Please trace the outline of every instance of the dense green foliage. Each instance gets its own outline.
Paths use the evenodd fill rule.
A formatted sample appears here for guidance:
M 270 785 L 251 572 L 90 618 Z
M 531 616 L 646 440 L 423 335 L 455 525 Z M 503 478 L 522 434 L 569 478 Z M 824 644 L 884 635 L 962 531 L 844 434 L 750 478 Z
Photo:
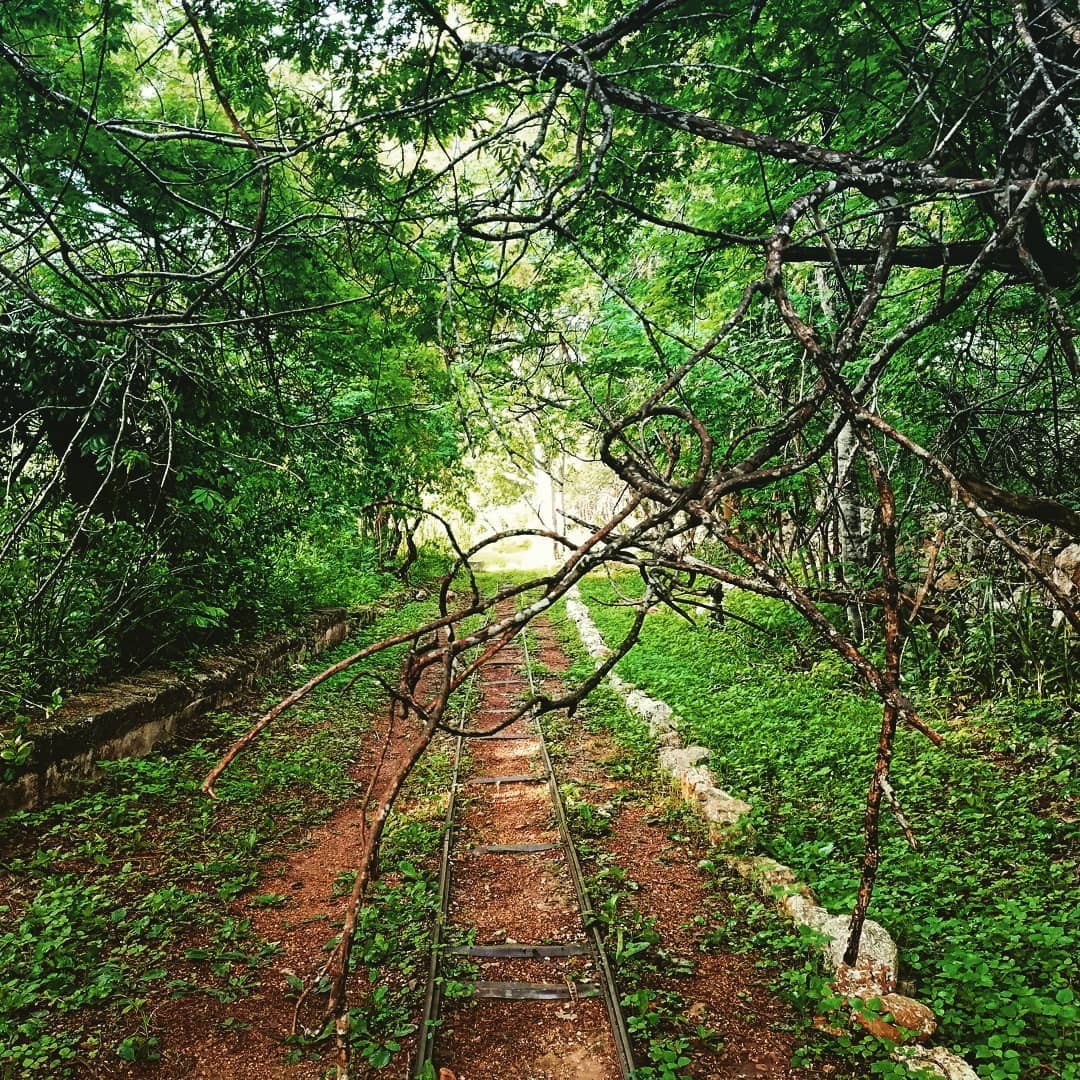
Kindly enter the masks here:
M 873 557 L 873 455 L 884 456 L 897 506 L 900 581 L 914 580 L 938 527 L 960 578 L 982 570 L 992 604 L 1010 595 L 1023 574 L 974 545 L 952 518 L 948 471 L 1044 500 L 1014 536 L 1031 549 L 1060 548 L 1062 538 L 1029 523 L 1066 520 L 1077 495 L 1075 351 L 1065 315 L 1077 275 L 1071 132 L 1072 85 L 1041 86 L 1073 61 L 1070 31 L 1035 3 L 1022 33 L 1009 12 L 936 2 L 837 13 L 828 3 L 645 2 L 638 8 L 483 2 L 451 14 L 403 0 L 378 13 L 368 4 L 110 2 L 57 5 L 11 0 L 0 14 L 0 173 L 4 246 L 0 255 L 0 432 L 6 483 L 0 515 L 0 693 L 44 706 L 53 690 L 334 598 L 308 571 L 311 550 L 355 566 L 357 527 L 374 543 L 393 538 L 425 491 L 454 488 L 462 448 L 497 444 L 527 467 L 580 449 L 640 403 L 729 317 L 749 283 L 774 304 L 751 304 L 737 332 L 713 340 L 670 398 L 709 431 L 710 455 L 678 416 L 648 417 L 623 462 L 675 489 L 705 460 L 725 476 L 741 537 L 815 585 L 869 592 L 882 584 Z M 839 445 L 835 410 L 852 410 L 845 386 L 921 449 Z M 1011 220 L 1039 168 L 1056 184 Z M 760 276 L 769 239 L 784 241 L 783 272 Z M 815 407 L 787 431 L 795 401 L 814 392 Z M 967 593 L 956 605 L 981 614 L 987 605 Z M 593 68 L 563 66 L 577 48 Z M 1004 175 L 1020 186 L 1004 195 L 993 186 Z
M 814 1070 L 826 1063 L 832 1076 L 900 1075 L 887 1059 L 888 1048 L 873 1040 L 838 1042 L 814 1027 L 812 1018 L 833 995 L 819 946 L 786 926 L 724 862 L 724 851 L 713 848 L 704 821 L 670 784 L 659 767 L 657 742 L 647 723 L 611 688 L 604 684 L 581 705 L 576 718 L 579 726 L 615 748 L 601 768 L 617 784 L 564 785 L 571 831 L 586 868 L 588 893 L 620 988 L 629 1031 L 637 1049 L 641 1080 L 670 1080 L 697 1075 L 690 1054 L 697 1053 L 699 1062 L 724 1049 L 723 1038 L 681 987 L 683 980 L 699 971 L 697 953 L 755 951 L 754 967 L 769 969 L 773 988 L 781 991 L 792 1003 L 796 1037 L 793 1064 Z M 696 946 L 693 954 L 683 946 L 674 951 L 658 930 L 656 914 L 643 914 L 634 848 L 619 858 L 604 850 L 604 839 L 621 831 L 615 821 L 628 804 L 647 808 L 646 827 L 663 829 L 668 839 L 663 858 L 694 859 L 704 886 L 704 902 L 694 911 L 691 924 Z M 573 683 L 585 679 L 595 668 L 564 608 L 554 615 L 564 650 L 574 661 L 564 677 Z M 553 756 L 559 754 L 571 725 L 553 720 L 545 726 Z M 741 1008 L 753 1012 L 749 990 L 740 990 Z
M 898 939 L 903 973 L 940 1017 L 942 1039 L 975 1061 L 985 1077 L 1033 1076 L 1048 1065 L 1064 1076 L 1080 1076 L 1075 975 L 1067 962 L 1080 937 L 1074 861 L 1080 833 L 1064 809 L 1076 792 L 1077 745 L 1066 701 L 1005 699 L 948 717 L 947 743 L 937 750 L 913 733 L 903 733 L 898 743 L 894 782 L 923 848 L 912 853 L 898 828 L 887 826 L 874 915 Z M 742 596 L 729 598 L 730 610 L 756 626 L 691 627 L 671 613 L 651 616 L 638 646 L 619 666 L 625 677 L 671 704 L 684 720 L 683 739 L 711 749 L 710 764 L 720 785 L 754 805 L 747 842 L 794 868 L 832 911 L 850 907 L 858 877 L 859 835 L 880 707 L 857 689 L 839 658 L 821 652 L 789 613 L 773 602 Z M 615 598 L 611 587 L 590 580 L 584 588 L 595 620 L 609 637 L 627 622 L 626 610 L 603 605 Z M 924 704 L 945 709 L 941 698 Z
M 154 4 L 56 5 L 4 4 L 0 25 L 9 63 L 0 64 L 0 165 L 5 191 L 0 293 L 0 422 L 5 488 L 0 514 L 0 712 L 136 663 L 176 655 L 247 629 L 274 625 L 312 605 L 363 601 L 380 584 L 345 586 L 375 571 L 395 518 L 376 536 L 379 501 L 410 498 L 446 477 L 460 453 L 457 426 L 447 402 L 452 383 L 432 339 L 438 288 L 424 268 L 432 253 L 409 224 L 373 221 L 392 212 L 393 192 L 378 185 L 369 147 L 335 145 L 333 153 L 290 155 L 276 167 L 250 171 L 248 155 L 237 155 L 230 110 L 259 132 L 273 117 L 297 138 L 316 133 L 317 111 L 302 86 L 303 63 L 291 77 L 256 73 L 267 55 L 249 46 L 260 17 L 256 10 L 219 11 L 211 31 L 221 47 L 211 73 L 196 41 L 162 45 L 158 35 L 177 31 L 174 12 Z M 130 142 L 79 111 L 86 99 L 97 114 L 166 134 L 193 122 L 192 137 Z M 26 226 L 48 203 L 48 226 L 40 231 Z M 219 99 L 204 97 L 198 79 L 219 82 Z M 317 50 L 323 62 L 342 41 L 327 40 Z M 226 45 L 230 25 L 246 40 Z M 23 55 L 34 74 L 9 61 Z

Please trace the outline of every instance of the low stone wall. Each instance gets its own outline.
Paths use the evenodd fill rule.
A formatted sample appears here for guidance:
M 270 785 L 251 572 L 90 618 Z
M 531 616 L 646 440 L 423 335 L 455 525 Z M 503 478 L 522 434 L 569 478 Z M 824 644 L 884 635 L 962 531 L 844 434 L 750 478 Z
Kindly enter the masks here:
M 257 680 L 342 642 L 352 628 L 370 624 L 374 619 L 373 608 L 349 615 L 344 609 L 324 609 L 312 613 L 304 628 L 294 635 L 277 636 L 237 649 L 233 653 L 197 661 L 187 674 L 165 669 L 147 672 L 70 699 L 47 721 L 31 725 L 27 733 L 34 747 L 30 758 L 11 782 L 0 784 L 0 813 L 35 808 L 70 793 L 95 772 L 96 761 L 145 756 L 156 746 L 171 739 L 193 718 L 236 702 L 251 689 Z
M 902 1044 L 913 1037 L 924 1043 L 936 1030 L 936 1017 L 926 1005 L 896 992 L 899 961 L 897 946 L 884 928 L 872 920 L 865 920 L 856 965 L 843 964 L 849 916 L 833 915 L 819 905 L 810 887 L 798 881 L 791 869 L 765 856 L 729 857 L 733 869 L 754 884 L 764 898 L 774 901 L 782 915 L 823 935 L 825 962 L 835 974 L 834 988 L 849 999 L 878 1000 L 882 1005 L 880 1016 L 864 1016 L 860 1010 L 853 1010 L 852 1019 L 876 1035 Z M 711 752 L 700 746 L 683 747 L 679 734 L 680 719 L 667 703 L 652 698 L 613 673 L 607 678 L 628 708 L 646 722 L 659 744 L 660 767 L 680 789 L 683 798 L 698 809 L 709 825 L 710 834 L 715 842 L 753 808 L 718 787 L 706 762 Z M 920 1045 L 900 1045 L 892 1056 L 912 1069 L 949 1080 L 980 1080 L 974 1070 L 961 1058 L 945 1048 Z M 589 654 L 598 664 L 611 653 L 575 587 L 567 596 L 567 609 Z

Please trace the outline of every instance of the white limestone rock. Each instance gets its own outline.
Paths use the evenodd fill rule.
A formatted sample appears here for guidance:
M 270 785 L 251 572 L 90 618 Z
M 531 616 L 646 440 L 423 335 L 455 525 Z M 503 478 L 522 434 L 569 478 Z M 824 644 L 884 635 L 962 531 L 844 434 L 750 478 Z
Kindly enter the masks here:
M 943 1047 L 931 1047 L 915 1046 L 898 1049 L 893 1055 L 894 1060 L 906 1065 L 912 1073 L 923 1071 L 948 1080 L 979 1080 L 977 1072 L 960 1057 Z
M 662 701 L 651 697 L 638 689 L 630 688 L 625 694 L 626 706 L 648 724 L 651 733 L 658 736 L 674 730 L 677 726 L 675 714 L 669 705 Z
M 681 786 L 683 796 L 687 801 L 696 803 L 706 821 L 715 826 L 731 826 L 752 809 L 748 804 L 730 795 L 716 785 L 710 770 L 704 763 L 708 758 L 709 752 L 706 748 L 695 746 L 686 748 L 665 747 L 660 750 L 660 766 Z
M 871 1034 L 901 1044 L 914 1042 L 925 1043 L 937 1030 L 937 1019 L 932 1010 L 923 1003 L 907 996 L 895 993 L 880 995 L 880 1013 L 869 1013 L 857 1008 L 852 1011 L 852 1019 Z
M 828 940 L 822 945 L 828 967 L 836 973 L 836 989 L 842 994 L 863 998 L 879 996 L 893 992 L 896 988 L 898 965 L 898 948 L 888 932 L 878 923 L 868 919 L 864 922 L 856 966 L 850 966 L 842 962 L 848 939 L 849 916 L 833 915 L 812 900 L 812 896 L 793 890 L 779 898 L 778 907 L 797 925 L 803 925 L 825 936 Z M 764 892 L 772 892 L 773 886 L 769 885 Z
M 817 907 L 813 900 L 797 892 L 790 892 L 780 897 L 778 903 L 781 912 L 791 919 L 797 925 L 810 925 L 815 916 L 812 909 L 823 910 Z
M 611 652 L 595 624 L 590 617 L 587 606 L 580 600 L 580 595 L 575 588 L 568 593 L 566 601 L 568 613 L 575 623 L 582 641 L 589 655 L 595 660 L 602 660 L 609 656 Z
M 837 974 L 837 989 L 842 993 L 861 997 L 878 996 L 895 991 L 898 967 L 898 952 L 896 944 L 886 930 L 877 922 L 867 919 L 863 925 L 857 962 L 853 967 L 843 963 L 843 955 L 847 945 L 849 917 L 845 915 L 831 916 L 827 916 L 814 927 L 830 938 L 824 947 L 827 963 Z
M 698 792 L 702 807 L 703 815 L 710 824 L 723 826 L 734 825 L 746 814 L 750 812 L 751 806 L 744 801 L 730 795 L 721 789 L 714 787 L 706 792 Z
M 659 760 L 661 768 L 675 778 L 681 781 L 691 770 L 696 770 L 701 763 L 708 760 L 710 753 L 709 749 L 697 746 L 682 748 L 665 748 L 660 751 Z

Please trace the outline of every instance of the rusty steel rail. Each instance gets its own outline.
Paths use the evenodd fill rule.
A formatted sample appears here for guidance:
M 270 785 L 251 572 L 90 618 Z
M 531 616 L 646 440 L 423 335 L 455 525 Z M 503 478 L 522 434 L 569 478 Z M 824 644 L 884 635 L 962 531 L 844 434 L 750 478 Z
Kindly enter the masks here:
M 432 933 L 432 944 L 418 1045 L 412 1076 L 420 1080 L 434 1076 L 434 1055 L 442 1003 L 439 968 L 442 955 L 485 957 L 489 958 L 590 956 L 600 977 L 598 983 L 583 983 L 572 991 L 564 985 L 477 982 L 474 995 L 478 997 L 517 1000 L 558 1000 L 570 996 L 603 998 L 622 1076 L 628 1080 L 635 1068 L 630 1037 L 620 1005 L 613 972 L 596 922 L 542 726 L 535 718 L 529 719 L 536 735 L 500 737 L 504 738 L 537 738 L 544 777 L 527 779 L 547 784 L 561 843 L 555 844 L 490 845 L 479 850 L 510 853 L 563 849 L 578 903 L 587 944 L 464 946 L 447 948 L 442 941 L 448 918 L 451 884 L 451 867 L 458 793 L 465 783 L 460 776 L 464 737 L 457 737 L 448 808 L 443 832 L 438 888 L 438 907 Z M 524 657 L 522 666 L 532 695 L 536 689 L 527 637 L 523 629 L 513 640 L 521 645 Z M 502 660 L 493 663 L 504 668 L 512 665 L 510 661 Z
M 593 948 L 594 958 L 601 976 L 600 991 L 604 1000 L 623 1078 L 629 1078 L 635 1070 L 630 1037 L 620 1005 L 618 992 L 610 962 L 605 950 L 593 908 L 590 902 L 579 857 L 570 831 L 565 808 L 541 723 L 534 721 L 538 732 L 541 752 L 559 830 L 582 916 L 582 921 Z M 529 652 L 527 635 L 521 634 L 525 658 L 525 668 L 532 694 L 536 692 Z
M 451 880 L 451 864 L 450 855 L 452 848 L 459 775 L 464 739 L 459 735 L 456 740 L 453 768 L 447 809 L 442 838 L 438 887 L 438 904 L 431 936 L 431 948 L 424 1000 L 422 1021 L 419 1031 L 414 1077 L 429 1075 L 441 1005 L 441 982 L 438 976 L 439 959 L 442 946 L 442 936 L 448 916 Z

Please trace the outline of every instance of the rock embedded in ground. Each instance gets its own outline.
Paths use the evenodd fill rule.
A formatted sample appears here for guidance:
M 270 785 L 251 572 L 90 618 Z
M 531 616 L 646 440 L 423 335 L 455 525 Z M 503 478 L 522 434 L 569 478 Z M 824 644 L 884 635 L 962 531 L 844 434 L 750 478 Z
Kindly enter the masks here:
M 697 804 L 703 816 L 711 825 L 721 829 L 737 823 L 751 808 L 746 802 L 735 798 L 715 785 L 710 769 L 700 762 L 706 761 L 710 753 L 707 749 L 697 746 L 682 748 L 675 746 L 661 747 L 659 758 L 661 768 L 679 784 L 683 798 L 688 802 Z
M 693 770 L 697 776 L 702 762 L 707 761 L 710 755 L 710 750 L 699 746 L 684 747 L 667 747 L 660 749 L 659 760 L 661 768 L 676 779 L 681 780 Z
M 696 793 L 702 807 L 703 815 L 710 825 L 722 828 L 737 824 L 741 818 L 751 810 L 750 805 L 728 794 L 721 789 L 713 787 L 709 790 L 703 791 L 697 788 Z M 719 837 L 713 836 L 714 841 Z
M 809 925 L 827 935 L 829 939 L 825 946 L 826 962 L 836 973 L 836 986 L 841 993 L 863 997 L 886 994 L 895 991 L 899 963 L 897 946 L 886 930 L 874 920 L 866 919 L 863 925 L 856 965 L 846 965 L 843 960 L 849 934 L 849 916 L 831 916 L 820 907 L 813 913 L 822 912 L 826 918 L 819 920 L 815 919 Z
M 625 695 L 625 700 L 627 707 L 641 717 L 649 726 L 651 732 L 655 735 L 676 730 L 676 717 L 671 707 L 664 702 L 654 698 L 637 689 L 631 689 Z
M 610 655 L 611 651 L 605 643 L 601 634 L 589 615 L 587 606 L 580 598 L 576 585 L 567 596 L 566 603 L 567 610 L 578 630 L 579 635 L 589 655 L 595 660 L 603 659 Z
M 897 993 L 881 995 L 881 1013 L 872 1017 L 856 1009 L 852 1015 L 860 1025 L 873 1035 L 898 1043 L 921 1042 L 930 1038 L 937 1029 L 937 1020 L 932 1010 L 921 1002 Z
M 755 883 L 763 896 L 776 900 L 779 910 L 798 925 L 805 925 L 828 938 L 823 947 L 827 964 L 836 974 L 836 988 L 841 994 L 863 998 L 878 997 L 895 991 L 899 963 L 897 946 L 886 930 L 874 920 L 866 919 L 863 925 L 857 962 L 854 966 L 846 965 L 842 959 L 847 946 L 850 921 L 848 916 L 833 915 L 817 903 L 812 890 L 800 884 L 791 869 L 767 857 L 732 858 L 731 865 L 743 877 Z
M 811 888 L 799 880 L 792 869 L 767 856 L 731 856 L 728 861 L 729 865 L 743 878 L 753 883 L 767 896 L 778 897 L 782 908 L 790 901 L 794 907 L 796 897 L 811 905 L 817 906 L 817 899 Z M 791 912 L 785 911 L 790 917 L 795 918 Z
M 979 1080 L 979 1074 L 960 1057 L 943 1047 L 917 1047 L 903 1047 L 893 1055 L 894 1059 L 907 1066 L 910 1071 L 926 1073 L 949 1080 Z

